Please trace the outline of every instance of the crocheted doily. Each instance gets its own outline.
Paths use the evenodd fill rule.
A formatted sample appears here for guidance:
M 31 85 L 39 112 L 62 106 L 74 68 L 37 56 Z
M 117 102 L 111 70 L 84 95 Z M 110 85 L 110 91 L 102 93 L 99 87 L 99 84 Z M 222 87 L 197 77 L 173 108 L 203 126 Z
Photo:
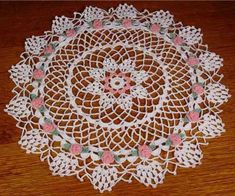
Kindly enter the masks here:
M 184 26 L 180 23 L 175 23 L 171 14 L 162 10 L 151 13 L 146 10 L 139 12 L 134 7 L 124 4 L 106 11 L 95 7 L 88 7 L 81 13 L 75 12 L 73 18 L 63 17 L 56 17 L 52 24 L 52 29 L 41 36 L 36 36 L 26 39 L 24 52 L 19 63 L 13 66 L 9 72 L 16 86 L 12 91 L 16 94 L 5 110 L 18 121 L 17 126 L 23 131 L 19 144 L 28 153 L 40 154 L 41 161 L 46 160 L 53 175 L 66 176 L 76 175 L 79 180 L 89 179 L 96 189 L 102 191 L 109 190 L 121 180 L 130 182 L 135 179 L 147 186 L 155 187 L 162 182 L 167 172 L 175 174 L 177 167 L 194 167 L 199 164 L 202 157 L 201 145 L 207 144 L 206 139 L 218 136 L 224 131 L 224 125 L 219 115 L 221 111 L 218 107 L 229 99 L 228 89 L 220 83 L 223 75 L 217 73 L 222 65 L 222 59 L 214 53 L 208 51 L 207 45 L 202 44 L 202 37 L 201 30 L 191 26 Z

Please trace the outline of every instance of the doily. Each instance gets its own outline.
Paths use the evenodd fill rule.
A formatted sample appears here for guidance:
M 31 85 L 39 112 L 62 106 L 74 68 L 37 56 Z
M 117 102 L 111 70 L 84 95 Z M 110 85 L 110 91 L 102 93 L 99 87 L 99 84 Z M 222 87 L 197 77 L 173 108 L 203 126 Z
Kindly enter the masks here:
M 21 61 L 10 69 L 11 78 L 17 86 L 12 90 L 15 95 L 5 110 L 18 121 L 17 126 L 23 131 L 19 144 L 28 153 L 40 154 L 41 161 L 46 160 L 53 175 L 66 176 L 76 175 L 79 180 L 89 179 L 96 189 L 102 191 L 109 190 L 121 180 L 130 182 L 135 179 L 147 186 L 155 187 L 163 181 L 167 172 L 175 174 L 177 167 L 194 167 L 199 164 L 202 157 L 201 145 L 207 145 L 206 140 L 220 135 L 224 130 L 224 125 L 219 115 L 221 111 L 218 107 L 229 99 L 228 88 L 220 83 L 223 76 L 218 73 L 223 61 L 217 54 L 208 51 L 207 45 L 202 44 L 202 37 L 201 30 L 191 26 L 184 26 L 180 23 L 175 23 L 171 14 L 162 10 L 151 13 L 146 10 L 142 12 L 137 11 L 134 7 L 124 4 L 106 11 L 96 7 L 88 7 L 81 13 L 75 12 L 73 18 L 63 17 L 56 17 L 52 24 L 52 29 L 41 36 L 36 36 L 26 39 L 25 46 L 25 51 L 21 56 Z

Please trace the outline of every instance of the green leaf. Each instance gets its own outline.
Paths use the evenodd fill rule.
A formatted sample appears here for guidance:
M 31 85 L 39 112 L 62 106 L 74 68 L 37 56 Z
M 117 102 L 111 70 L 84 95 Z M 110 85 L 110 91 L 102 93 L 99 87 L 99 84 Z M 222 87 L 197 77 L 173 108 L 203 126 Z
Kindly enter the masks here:
M 51 46 L 53 47 L 54 50 L 59 44 L 59 42 L 54 42 L 52 44 L 51 42 Z
M 89 147 L 83 147 L 82 152 L 83 153 L 88 153 L 89 151 Z
M 123 20 L 119 19 L 114 22 L 116 22 L 121 24 Z
M 132 149 L 134 150 L 131 150 L 131 155 L 134 156 L 138 156 L 138 151 L 136 149 Z
M 65 143 L 63 146 L 64 149 L 69 150 L 71 146 L 71 144 L 69 143 Z
M 46 53 L 43 55 L 46 59 L 47 61 L 48 58 L 51 54 L 52 53 Z
M 198 65 L 195 65 L 192 67 L 195 71 L 198 67 Z
M 179 136 L 182 138 L 180 139 L 184 139 L 185 135 L 184 133 L 180 133 Z
M 205 84 L 201 83 L 203 82 L 198 82 L 198 84 L 202 86 L 203 88 Z
M 175 38 L 175 34 L 173 33 L 169 33 L 169 35 L 170 39 L 174 39 Z
M 196 112 L 201 113 L 201 109 L 199 108 L 195 109 Z
M 92 28 L 93 21 L 89 22 L 87 22 L 90 28 L 91 26 Z
M 98 155 L 100 158 L 103 154 L 103 152 L 101 151 L 100 152 L 99 150 Z
M 102 20 L 102 25 L 105 26 L 109 24 L 109 21 L 105 20 L 103 22 Z
M 173 143 L 169 140 L 168 140 L 164 143 L 168 146 L 169 146 Z
M 79 27 L 75 27 L 74 29 L 76 32 L 79 31 L 80 28 Z
M 57 130 L 56 130 L 52 132 L 52 135 L 59 135 L 59 131 Z
M 115 23 L 115 25 L 121 25 L 122 24 L 122 20 L 116 20 Z
M 67 36 L 65 35 L 67 34 L 63 33 L 61 34 L 60 35 L 60 36 L 65 37 Z
M 43 62 L 40 67 L 40 68 L 43 72 L 45 65 Z
M 186 117 L 184 117 L 183 120 L 183 122 L 189 122 L 188 118 Z
M 42 79 L 37 79 L 36 81 L 39 83 L 43 82 L 42 81 Z
M 165 35 L 166 29 L 165 28 L 161 27 L 159 33 L 163 35 L 164 33 Z
M 157 145 L 151 144 L 150 143 L 149 147 L 151 150 L 155 150 L 156 146 Z
M 147 28 L 150 30 L 151 25 L 152 24 L 148 23 L 143 26 Z
M 30 94 L 30 98 L 33 99 L 37 98 L 37 95 L 35 94 Z
M 139 22 L 135 20 L 132 20 L 132 25 L 134 26 L 138 26 L 139 24 Z
M 197 93 L 193 92 L 192 94 L 193 98 L 197 98 L 198 97 Z
M 39 108 L 39 111 L 42 113 L 44 113 L 45 109 L 43 105 L 42 107 Z
M 45 123 L 50 123 L 53 122 L 49 119 L 45 117 L 44 120 Z
M 42 113 L 46 112 L 45 111 L 45 107 L 43 106 L 39 108 L 39 111 Z
M 119 158 L 116 154 L 114 157 L 114 158 L 116 162 L 119 162 L 120 160 L 120 156 Z

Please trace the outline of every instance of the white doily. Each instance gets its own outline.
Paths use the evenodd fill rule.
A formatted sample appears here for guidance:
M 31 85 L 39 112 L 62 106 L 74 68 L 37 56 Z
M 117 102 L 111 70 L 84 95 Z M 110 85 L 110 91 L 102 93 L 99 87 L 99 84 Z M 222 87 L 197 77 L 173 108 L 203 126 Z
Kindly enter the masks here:
M 76 175 L 79 180 L 89 179 L 96 189 L 102 191 L 109 190 L 121 180 L 131 182 L 133 178 L 148 186 L 155 187 L 163 181 L 167 172 L 175 174 L 177 167 L 194 167 L 199 164 L 202 157 L 201 145 L 207 144 L 206 139 L 218 136 L 224 131 L 224 125 L 219 115 L 220 111 L 219 106 L 229 99 L 228 89 L 220 83 L 223 75 L 217 73 L 222 65 L 222 59 L 214 53 L 208 51 L 207 45 L 203 45 L 201 31 L 193 26 L 184 26 L 180 23 L 175 23 L 171 14 L 162 10 L 151 13 L 147 11 L 139 12 L 132 6 L 124 4 L 106 11 L 95 7 L 87 7 L 83 13 L 74 13 L 74 18 L 56 17 L 52 24 L 52 29 L 41 36 L 36 36 L 26 39 L 25 46 L 25 51 L 21 56 L 21 61 L 10 69 L 11 78 L 17 86 L 12 90 L 16 94 L 5 110 L 18 121 L 17 126 L 23 131 L 19 143 L 26 152 L 40 154 L 41 160 L 47 160 L 53 175 L 67 176 Z

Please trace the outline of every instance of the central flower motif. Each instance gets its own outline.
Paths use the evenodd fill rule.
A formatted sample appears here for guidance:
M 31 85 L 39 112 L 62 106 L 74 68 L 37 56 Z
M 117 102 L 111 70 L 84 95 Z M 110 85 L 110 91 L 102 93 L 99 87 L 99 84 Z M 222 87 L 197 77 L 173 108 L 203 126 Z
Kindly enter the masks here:
M 115 73 L 112 73 L 108 76 L 105 78 L 105 82 L 104 86 L 105 90 L 106 90 L 114 94 L 122 94 L 129 90 L 131 86 L 130 81 L 131 83 L 131 78 L 129 77 L 124 73 L 119 73 L 113 72 Z
M 94 82 L 89 84 L 85 89 L 90 93 L 100 95 L 100 105 L 106 108 L 113 106 L 114 103 L 116 103 L 123 109 L 129 109 L 132 105 L 132 98 L 136 97 L 137 98 L 147 98 L 148 94 L 147 89 L 141 85 L 142 82 L 148 79 L 149 75 L 146 71 L 139 71 L 135 70 L 135 64 L 129 59 L 124 60 L 121 64 L 117 64 L 113 59 L 108 58 L 103 61 L 103 68 L 94 68 L 89 70 L 89 74 L 94 80 Z

